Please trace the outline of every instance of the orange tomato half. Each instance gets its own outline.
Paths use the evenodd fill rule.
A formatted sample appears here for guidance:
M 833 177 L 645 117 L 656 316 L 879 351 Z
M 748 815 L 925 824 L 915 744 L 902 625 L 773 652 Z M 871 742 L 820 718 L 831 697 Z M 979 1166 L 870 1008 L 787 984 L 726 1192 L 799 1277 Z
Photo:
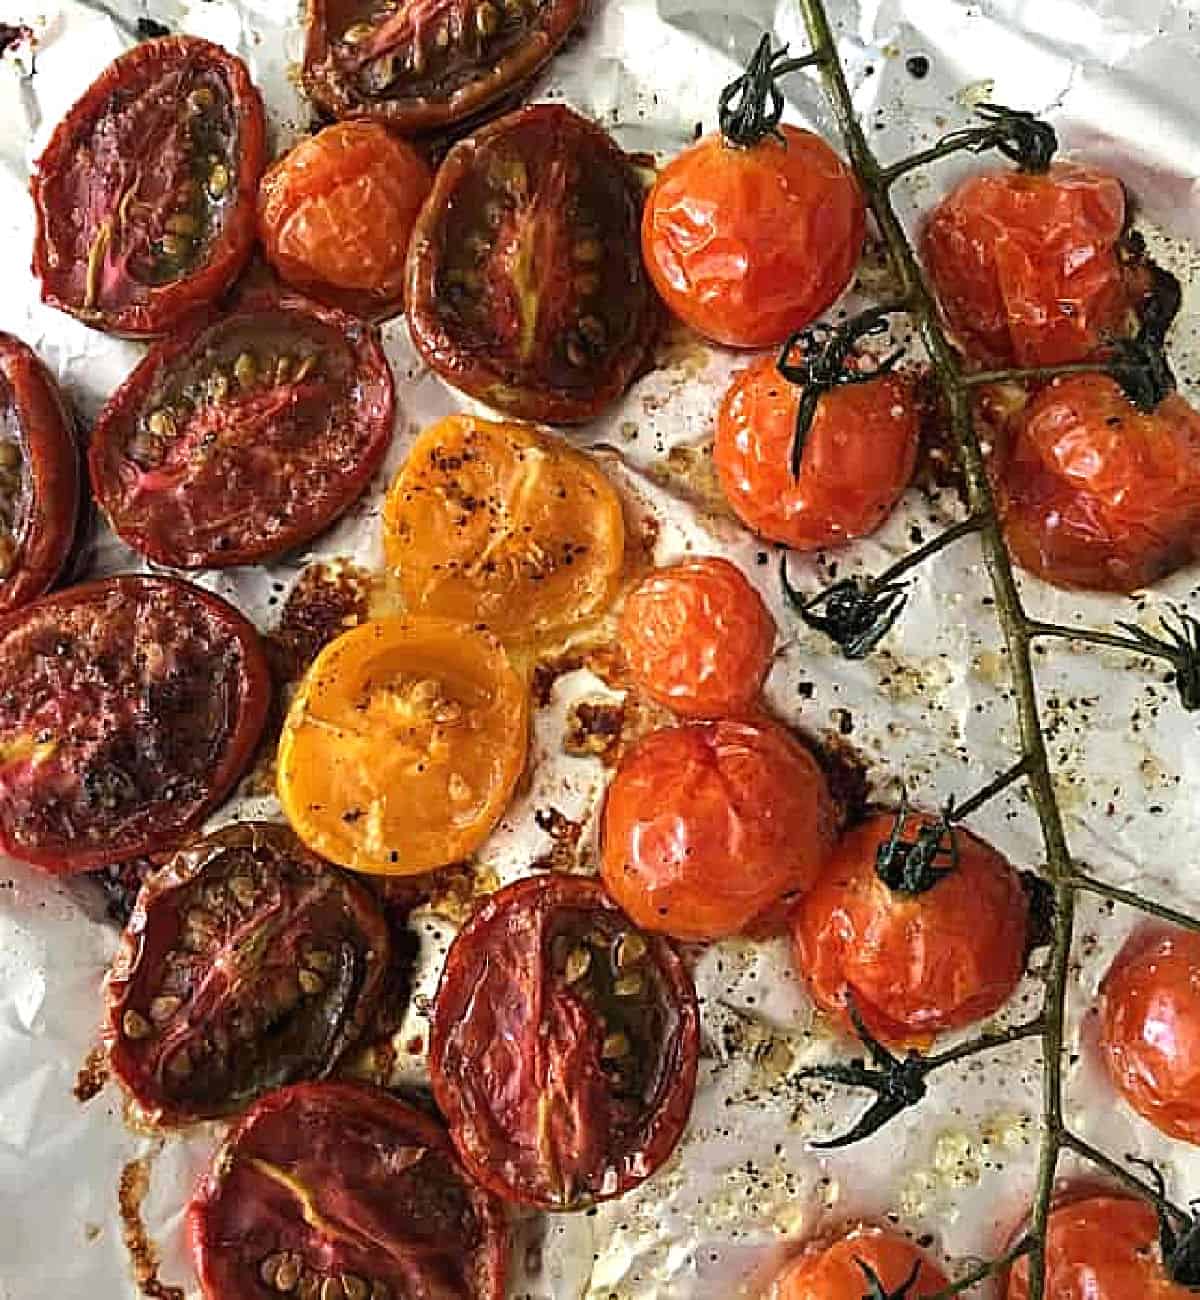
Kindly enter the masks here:
M 887 1296 L 904 1295 L 906 1300 L 935 1295 L 949 1285 L 945 1274 L 908 1239 L 895 1233 L 875 1228 L 858 1228 L 827 1246 L 815 1245 L 808 1248 L 784 1270 L 769 1293 L 769 1300 L 862 1300 L 877 1293 L 871 1279 L 871 1273 L 880 1281 Z M 900 1291 L 911 1276 L 913 1280 L 910 1289 Z

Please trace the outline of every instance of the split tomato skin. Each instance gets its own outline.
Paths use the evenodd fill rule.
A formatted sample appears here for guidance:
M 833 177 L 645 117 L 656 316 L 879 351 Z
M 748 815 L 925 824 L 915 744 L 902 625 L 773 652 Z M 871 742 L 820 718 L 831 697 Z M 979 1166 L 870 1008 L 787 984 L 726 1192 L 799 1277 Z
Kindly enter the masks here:
M 853 278 L 865 237 L 865 204 L 853 172 L 819 136 L 788 125 L 749 148 L 728 144 L 718 133 L 705 137 L 664 167 L 647 199 L 641 224 L 644 261 L 660 296 L 676 316 L 709 340 L 736 348 L 762 348 L 780 345 L 793 332 L 807 326 L 838 299 Z
M 907 1300 L 935 1295 L 949 1285 L 948 1277 L 907 1238 L 879 1228 L 859 1227 L 830 1244 L 815 1243 L 806 1248 L 781 1274 L 768 1293 L 768 1300 L 861 1300 L 871 1292 L 869 1281 L 859 1262 L 865 1263 L 876 1275 L 889 1295 L 895 1295 L 918 1267 L 912 1288 L 904 1293 Z

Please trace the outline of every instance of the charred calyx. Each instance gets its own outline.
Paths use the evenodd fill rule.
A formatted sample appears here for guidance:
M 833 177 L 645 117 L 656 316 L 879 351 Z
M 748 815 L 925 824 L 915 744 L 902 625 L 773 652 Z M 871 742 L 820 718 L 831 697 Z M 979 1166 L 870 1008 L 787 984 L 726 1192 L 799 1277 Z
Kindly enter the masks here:
M 719 98 L 719 122 L 722 135 L 729 144 L 748 149 L 772 134 L 778 136 L 785 104 L 784 94 L 777 83 L 780 77 L 819 62 L 818 56 L 810 55 L 794 59 L 788 58 L 788 46 L 772 51 L 770 34 L 764 34 L 744 73 L 724 88 Z
M 1192 1291 L 1200 1291 L 1200 1223 L 1195 1214 L 1188 1215 L 1171 1206 L 1167 1198 L 1165 1179 L 1160 1169 L 1150 1162 L 1131 1155 L 1126 1158 L 1147 1171 L 1153 1183 L 1156 1194 L 1154 1203 L 1159 1222 L 1159 1241 L 1165 1270 L 1169 1278 L 1178 1285 Z M 1198 1202 L 1192 1202 L 1193 1212 Z
M 855 1261 L 863 1273 L 869 1289 L 863 1296 L 863 1300 L 908 1300 L 921 1270 L 921 1261 L 917 1260 L 906 1280 L 894 1291 L 887 1290 L 878 1274 L 864 1260 L 856 1257 Z
M 1190 614 L 1176 607 L 1172 607 L 1173 623 L 1165 616 L 1159 621 L 1164 635 L 1157 637 L 1134 624 L 1121 622 L 1117 625 L 1128 633 L 1139 650 L 1168 660 L 1174 667 L 1176 688 L 1183 708 L 1188 712 L 1200 710 L 1200 621 Z
M 827 635 L 848 659 L 860 659 L 868 656 L 898 620 L 907 602 L 906 583 L 876 583 L 854 578 L 840 580 L 812 597 L 807 597 L 789 582 L 785 556 L 781 564 L 781 581 L 788 602 L 806 625 Z
M 1107 370 L 1134 406 L 1144 413 L 1152 413 L 1168 395 L 1175 390 L 1176 382 L 1161 340 L 1152 329 L 1144 328 L 1135 338 L 1118 340 L 1111 344 Z
M 931 889 L 959 866 L 959 854 L 956 834 L 952 824 L 953 808 L 952 800 L 937 821 L 920 823 L 911 839 L 905 837 L 905 825 L 910 811 L 906 794 L 902 789 L 900 804 L 890 836 L 878 849 L 876 859 L 876 873 L 880 880 L 894 891 L 909 895 L 918 895 Z M 940 859 L 947 865 L 936 865 Z

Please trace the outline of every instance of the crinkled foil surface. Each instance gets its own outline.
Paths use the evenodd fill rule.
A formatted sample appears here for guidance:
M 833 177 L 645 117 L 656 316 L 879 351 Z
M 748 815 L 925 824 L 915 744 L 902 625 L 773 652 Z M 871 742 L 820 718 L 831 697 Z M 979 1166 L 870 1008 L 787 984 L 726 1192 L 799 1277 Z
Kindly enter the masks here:
M 802 1092 L 788 1072 L 837 1050 L 790 973 L 783 944 L 731 941 L 693 954 L 705 1025 L 699 1092 L 686 1140 L 664 1169 L 639 1191 L 584 1215 L 519 1218 L 511 1295 L 542 1300 L 717 1300 L 753 1294 L 796 1241 L 851 1219 L 894 1217 L 957 1269 L 1001 1245 L 1027 1206 L 1036 1158 L 1039 1058 L 1028 1042 L 933 1076 L 927 1101 L 857 1148 L 826 1155 L 809 1146 L 853 1116 L 862 1098 Z M 1128 182 L 1152 249 L 1185 283 L 1185 312 L 1171 343 L 1183 386 L 1199 378 L 1200 330 L 1200 3 L 1186 0 L 828 0 L 871 142 L 888 159 L 960 125 L 983 97 L 1050 115 L 1069 150 L 1112 168 Z M 664 563 L 688 551 L 726 553 L 758 584 L 779 621 L 781 648 L 767 689 L 772 707 L 816 737 L 840 736 L 869 761 L 873 792 L 892 797 L 901 774 L 917 800 L 967 792 L 1010 763 L 1016 741 L 1006 670 L 976 544 L 965 541 L 922 568 L 907 615 L 869 664 L 843 662 L 781 607 L 774 558 L 715 507 L 702 470 L 717 399 L 738 359 L 673 335 L 653 370 L 611 414 L 579 436 L 598 444 L 622 486 L 648 503 L 661 522 L 655 558 Z M 188 1192 L 220 1134 L 217 1125 L 162 1139 L 131 1130 L 114 1084 L 85 1106 L 71 1096 L 76 1073 L 95 1038 L 102 974 L 116 938 L 97 896 L 11 863 L 0 864 L 0 1299 L 117 1300 L 137 1293 L 118 1209 L 118 1179 L 130 1159 L 151 1157 L 143 1217 L 161 1256 L 161 1281 L 198 1295 L 180 1227 Z M 276 151 L 309 127 L 309 110 L 294 86 L 302 27 L 294 0 L 107 0 L 112 5 L 0 0 L 0 22 L 30 25 L 36 44 L 11 47 L 0 64 L 0 327 L 26 339 L 55 371 L 87 420 L 140 356 L 139 346 L 109 338 L 41 305 L 28 268 L 33 228 L 27 176 L 52 127 L 107 62 L 126 48 L 139 15 L 218 41 L 245 57 L 266 98 Z M 1119 656 L 1053 645 L 1036 659 L 1058 787 L 1075 853 L 1098 873 L 1187 907 L 1200 908 L 1200 733 L 1156 673 Z M 671 154 L 714 121 L 715 97 L 766 28 L 803 50 L 802 28 L 792 0 L 596 0 L 588 29 L 535 87 L 535 98 L 564 98 L 607 124 L 629 150 Z M 1068 1117 L 1078 1131 L 1114 1153 L 1135 1152 L 1162 1162 L 1179 1201 L 1200 1193 L 1200 1156 L 1161 1137 L 1119 1103 L 1095 1067 L 1091 1006 L 1107 963 L 1137 918 L 1084 898 L 1072 971 Z M 534 814 L 551 807 L 587 824 L 581 847 L 587 860 L 605 771 L 597 761 L 565 755 L 561 737 L 571 699 L 605 690 L 584 670 L 562 678 L 538 718 L 531 782 L 480 856 L 480 870 L 504 881 L 523 873 L 550 845 Z M 335 556 L 377 565 L 380 478 L 365 503 L 308 553 L 268 570 L 232 571 L 211 583 L 265 625 L 304 563 Z M 796 564 L 795 580 L 813 591 L 831 573 L 874 572 L 961 510 L 951 493 L 916 489 L 879 535 L 836 555 Z M 1150 624 L 1166 599 L 1200 604 L 1200 570 L 1192 569 L 1138 600 L 1060 594 L 1028 579 L 1023 583 L 1034 614 L 1104 624 L 1119 616 Z M 398 383 L 399 425 L 389 475 L 419 427 L 465 404 L 419 364 L 401 321 L 384 331 Z M 1040 840 L 1030 807 L 1012 792 L 971 821 L 1021 867 L 1038 865 Z M 906 180 L 897 194 L 912 221 L 977 160 L 968 158 Z M 454 918 L 419 912 L 422 991 L 433 989 Z M 793 77 L 789 116 L 830 134 L 833 127 L 815 82 Z M 103 569 L 137 567 L 111 538 L 99 548 Z M 1007 1014 L 1024 1018 L 1037 1003 L 1032 976 Z M 928 57 L 928 75 L 913 76 L 911 55 Z M 419 997 L 404 1034 L 422 1027 Z

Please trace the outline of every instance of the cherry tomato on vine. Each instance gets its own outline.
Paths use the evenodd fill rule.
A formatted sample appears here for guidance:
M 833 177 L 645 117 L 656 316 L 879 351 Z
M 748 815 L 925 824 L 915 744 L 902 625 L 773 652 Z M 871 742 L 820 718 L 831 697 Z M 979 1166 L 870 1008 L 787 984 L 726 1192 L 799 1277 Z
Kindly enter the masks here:
M 768 1294 L 768 1300 L 865 1300 L 878 1294 L 873 1284 L 876 1278 L 887 1296 L 902 1295 L 906 1300 L 935 1295 L 949 1285 L 946 1275 L 907 1238 L 878 1228 L 857 1228 L 828 1245 L 811 1244 L 781 1273 Z M 911 1278 L 909 1290 L 901 1290 Z

